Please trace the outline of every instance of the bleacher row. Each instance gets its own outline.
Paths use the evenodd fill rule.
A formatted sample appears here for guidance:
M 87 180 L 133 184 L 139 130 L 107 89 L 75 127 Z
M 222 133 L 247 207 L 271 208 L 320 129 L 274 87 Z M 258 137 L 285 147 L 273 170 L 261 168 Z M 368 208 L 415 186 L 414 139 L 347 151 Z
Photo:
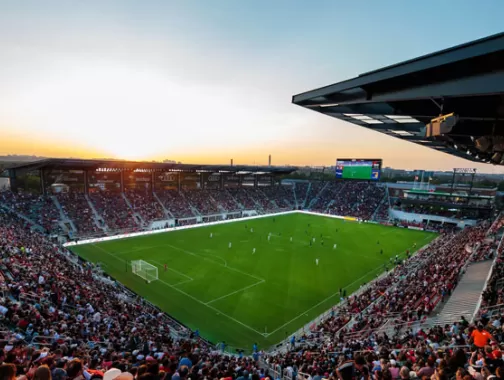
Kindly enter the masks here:
M 259 380 L 267 377 L 286 380 L 303 379 L 430 379 L 485 380 L 492 376 L 500 378 L 503 373 L 502 353 L 499 348 L 504 338 L 501 312 L 488 318 L 488 310 L 502 302 L 502 290 L 493 288 L 504 278 L 503 251 L 500 242 L 504 228 L 503 218 L 492 223 L 488 222 L 453 233 L 442 234 L 432 244 L 398 265 L 384 277 L 366 286 L 357 294 L 343 299 L 328 318 L 313 326 L 303 336 L 294 338 L 282 350 L 275 353 L 255 352 L 249 357 L 227 355 L 198 337 L 199 333 L 190 331 L 121 286 L 98 275 L 92 265 L 81 262 L 63 248 L 51 242 L 45 235 L 35 231 L 15 213 L 0 209 L 0 337 L 0 374 L 13 373 L 5 379 L 24 379 L 49 380 L 48 372 L 53 378 L 87 380 L 95 379 L 190 380 L 210 379 Z M 466 264 L 471 261 L 492 259 L 499 254 L 492 279 L 483 298 L 484 312 L 477 327 L 464 320 L 445 326 L 425 326 L 426 319 L 456 286 Z
M 29 218 L 51 233 L 56 234 L 62 232 L 63 222 L 73 223 L 78 236 L 86 236 L 127 229 L 131 230 L 149 227 L 151 222 L 173 218 L 179 219 L 179 224 L 196 223 L 196 217 L 205 217 L 204 221 L 212 221 L 211 216 L 232 213 L 238 213 L 244 210 L 255 210 L 260 213 L 271 213 L 288 210 L 308 208 L 318 212 L 352 216 L 364 219 L 387 219 L 388 200 L 384 188 L 365 182 L 318 182 L 300 182 L 293 185 L 281 185 L 256 188 L 250 187 L 216 190 L 162 190 L 154 193 L 146 189 L 139 190 L 127 189 L 124 193 L 98 190 L 85 194 L 76 192 L 60 193 L 44 197 L 40 195 L 21 192 L 17 194 L 6 191 L 0 193 L 0 203 Z

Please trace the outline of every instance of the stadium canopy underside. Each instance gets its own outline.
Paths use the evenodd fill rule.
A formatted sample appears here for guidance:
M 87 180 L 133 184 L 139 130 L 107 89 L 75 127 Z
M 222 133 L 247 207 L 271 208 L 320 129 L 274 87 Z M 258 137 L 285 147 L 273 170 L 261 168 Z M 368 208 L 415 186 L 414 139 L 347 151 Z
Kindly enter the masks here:
M 95 160 L 73 159 L 46 159 L 38 161 L 26 163 L 8 168 L 6 172 L 14 173 L 21 175 L 32 171 L 41 170 L 90 170 L 109 169 L 119 171 L 131 171 L 140 170 L 148 172 L 185 172 L 189 173 L 204 172 L 212 173 L 259 174 L 275 174 L 279 175 L 288 174 L 297 170 L 297 167 L 264 166 L 234 165 L 209 165 L 185 164 L 134 161 L 112 160 Z
M 355 78 L 293 96 L 293 103 L 312 110 L 407 141 L 477 162 L 503 164 L 504 140 L 504 33 L 495 35 L 373 71 L 362 74 Z M 426 125 L 439 116 L 455 113 L 457 122 L 450 132 L 426 138 Z

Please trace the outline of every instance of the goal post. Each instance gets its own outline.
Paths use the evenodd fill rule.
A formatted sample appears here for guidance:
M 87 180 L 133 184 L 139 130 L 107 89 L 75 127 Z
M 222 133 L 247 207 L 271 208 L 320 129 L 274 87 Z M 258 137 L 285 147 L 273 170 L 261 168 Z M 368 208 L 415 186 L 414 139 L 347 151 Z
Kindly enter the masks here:
M 158 268 L 155 266 L 143 260 L 135 260 L 131 262 L 131 269 L 133 274 L 137 275 L 145 280 L 149 283 L 153 281 L 158 279 Z

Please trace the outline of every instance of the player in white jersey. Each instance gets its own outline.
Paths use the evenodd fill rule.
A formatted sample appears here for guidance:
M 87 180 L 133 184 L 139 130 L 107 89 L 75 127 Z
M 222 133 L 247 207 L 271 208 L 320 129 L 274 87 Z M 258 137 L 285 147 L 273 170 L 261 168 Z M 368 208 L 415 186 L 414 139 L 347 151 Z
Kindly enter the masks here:
M 232 243 L 230 242 L 229 241 L 228 248 L 231 248 L 232 247 Z
M 269 235 L 268 234 L 267 240 L 270 241 L 271 236 Z
M 290 237 L 290 242 L 294 241 L 293 240 L 293 239 L 294 238 Z
M 316 262 L 317 267 L 319 264 L 319 260 L 317 257 L 316 260 L 315 259 Z
M 253 254 L 255 254 L 256 250 L 256 248 L 253 248 L 252 253 Z
M 333 247 L 333 249 L 336 249 L 337 248 L 337 244 L 334 244 Z
M 210 233 L 210 238 L 213 238 L 213 233 Z
M 314 243 L 316 240 L 314 236 L 312 240 L 313 240 Z
M 253 228 L 251 228 L 250 231 L 252 234 L 254 232 Z

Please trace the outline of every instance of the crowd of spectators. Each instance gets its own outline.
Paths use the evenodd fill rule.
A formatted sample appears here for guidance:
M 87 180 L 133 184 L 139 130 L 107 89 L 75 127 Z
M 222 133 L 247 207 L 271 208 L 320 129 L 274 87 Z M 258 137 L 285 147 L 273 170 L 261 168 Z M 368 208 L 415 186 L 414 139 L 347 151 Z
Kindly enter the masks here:
M 317 211 L 331 214 L 351 216 L 367 220 L 371 219 L 374 215 L 378 207 L 386 195 L 385 188 L 377 186 L 374 184 L 366 182 L 357 182 L 350 181 L 346 182 L 331 182 L 326 185 L 326 182 L 313 183 L 310 189 L 309 195 L 316 197 L 312 208 Z
M 138 223 L 134 218 L 134 212 L 128 205 L 120 192 L 106 191 L 93 191 L 89 196 L 97 211 L 103 218 L 107 226 L 112 230 L 119 230 L 129 228 L 134 228 L 138 227 Z
M 95 222 L 93 213 L 84 194 L 79 192 L 68 192 L 66 193 L 60 193 L 56 195 L 59 202 L 64 212 L 68 218 L 72 220 L 80 235 L 91 235 L 99 233 L 101 230 Z
M 238 204 L 228 191 L 225 189 L 221 190 L 209 190 L 210 195 L 218 204 L 219 208 L 227 212 L 239 211 L 241 210 Z
M 279 210 L 291 210 L 297 207 L 294 196 L 294 190 L 292 186 L 285 186 L 281 185 L 279 186 L 269 186 L 261 187 L 261 191 L 273 202 L 275 203 Z
M 227 189 L 227 190 L 236 201 L 246 210 L 253 210 L 257 208 L 257 204 L 251 196 L 247 189 L 247 188 L 242 187 L 244 188 L 231 188 Z
M 289 380 L 354 380 L 403 380 L 415 378 L 437 380 L 486 380 L 492 378 L 504 378 L 504 368 L 499 343 L 504 342 L 504 318 L 499 315 L 488 318 L 484 312 L 477 325 L 471 325 L 463 319 L 451 325 L 428 327 L 422 324 L 428 315 L 453 291 L 467 262 L 491 258 L 487 253 L 500 255 L 483 298 L 484 309 L 504 302 L 502 291 L 497 285 L 504 276 L 502 249 L 496 250 L 502 234 L 503 220 L 467 228 L 457 233 L 445 233 L 411 258 L 406 252 L 397 257 L 398 263 L 376 269 L 384 274 L 371 284 L 364 284 L 358 294 L 347 297 L 341 292 L 342 303 L 326 319 L 311 327 L 311 331 L 299 339 L 293 339 L 287 351 L 250 357 L 225 355 L 155 308 L 113 281 L 100 276 L 93 265 L 79 261 L 63 248 L 53 243 L 44 235 L 34 231 L 16 214 L 0 209 L 0 322 L 9 332 L 3 332 L 5 340 L 0 351 L 0 377 L 11 380 L 17 377 L 32 380 L 98 380 L 190 380 L 261 380 L 272 376 Z M 98 210 L 106 215 L 113 206 L 119 213 L 129 209 L 117 205 L 117 194 L 94 194 L 90 195 Z M 363 215 L 370 212 L 360 204 L 364 195 L 379 199 L 379 192 L 356 183 L 351 186 L 330 191 L 357 191 L 355 210 Z M 72 215 L 72 195 L 67 195 L 62 202 L 65 212 Z M 258 196 L 247 189 L 240 195 Z M 320 193 L 327 191 L 330 185 L 317 188 Z
M 21 379 L 40 380 L 39 372 L 46 371 L 44 380 L 55 378 L 63 380 L 90 379 L 119 379 L 118 374 L 125 372 L 142 380 L 186 378 L 208 378 L 217 379 L 226 376 L 238 366 L 252 373 L 257 369 L 255 361 L 249 358 L 223 356 L 194 333 L 172 320 L 168 316 L 119 285 L 96 274 L 91 264 L 77 261 L 60 247 L 50 242 L 41 234 L 34 232 L 15 214 L 0 210 L 0 281 L 2 296 L 0 300 L 0 322 L 4 329 L 0 352 L 0 378 L 8 380 Z
M 40 195 L 21 191 L 16 194 L 9 191 L 2 191 L 0 194 L 0 201 L 16 212 L 22 214 L 45 229 L 48 233 L 55 234 L 60 233 L 62 230 L 59 224 L 60 214 L 56 206 L 50 197 Z
M 125 193 L 133 209 L 133 211 L 139 213 L 143 220 L 147 223 L 157 220 L 161 220 L 166 219 L 165 213 L 161 205 L 154 197 L 153 193 L 148 189 L 127 189 Z
M 222 212 L 217 203 L 213 198 L 210 190 L 197 189 L 192 190 L 184 190 L 183 193 L 188 202 L 195 208 L 196 208 L 201 215 L 217 214 Z
M 141 190 L 125 189 L 125 194 L 129 204 L 125 201 L 122 192 L 96 191 L 90 193 L 90 198 L 98 213 L 99 222 L 103 218 L 111 233 L 128 229 L 148 228 L 151 222 L 173 217 L 179 219 L 202 217 L 246 210 L 255 210 L 261 213 L 272 213 L 300 208 L 304 207 L 317 212 L 354 217 L 366 220 L 375 220 L 384 223 L 390 220 L 387 188 L 374 183 L 354 181 L 313 181 L 309 182 L 298 182 L 288 185 L 210 189 L 160 190 L 156 191 L 157 197 L 148 189 Z M 60 231 L 59 212 L 49 197 L 20 193 L 15 195 L 7 191 L 2 193 L 0 200 L 19 212 L 34 220 L 53 233 Z M 93 221 L 94 215 L 82 193 L 57 194 L 66 215 L 73 221 L 80 235 L 94 235 L 104 231 Z M 446 210 L 430 206 L 394 203 L 394 207 L 404 211 L 465 218 L 471 214 Z M 438 231 L 446 230 L 446 225 L 432 223 L 398 221 L 405 226 L 417 223 L 419 228 L 425 228 Z
M 277 376 L 286 378 L 311 379 L 319 378 L 344 380 L 357 378 L 378 380 L 387 379 L 430 379 L 485 380 L 493 377 L 504 378 L 504 366 L 501 345 L 504 341 L 504 318 L 501 313 L 488 318 L 485 310 L 478 323 L 471 325 L 465 319 L 443 326 L 434 326 L 424 323 L 427 316 L 456 286 L 464 267 L 470 259 L 474 260 L 473 249 L 489 238 L 495 243 L 500 241 L 502 234 L 492 236 L 492 228 L 488 229 L 488 223 L 479 226 L 467 228 L 456 234 L 444 234 L 425 249 L 399 265 L 386 276 L 367 287 L 354 297 L 350 297 L 324 321 L 311 327 L 311 331 L 296 341 L 293 337 L 287 352 L 280 351 L 267 357 L 268 366 Z M 504 303 L 502 289 L 495 288 L 496 283 L 504 277 L 504 261 L 500 257 L 493 273 L 492 281 L 483 297 L 484 307 Z
M 161 190 L 156 192 L 159 198 L 163 203 L 165 207 L 175 218 L 179 218 L 194 217 L 195 215 L 192 210 L 191 207 L 186 198 L 183 194 L 175 190 Z

